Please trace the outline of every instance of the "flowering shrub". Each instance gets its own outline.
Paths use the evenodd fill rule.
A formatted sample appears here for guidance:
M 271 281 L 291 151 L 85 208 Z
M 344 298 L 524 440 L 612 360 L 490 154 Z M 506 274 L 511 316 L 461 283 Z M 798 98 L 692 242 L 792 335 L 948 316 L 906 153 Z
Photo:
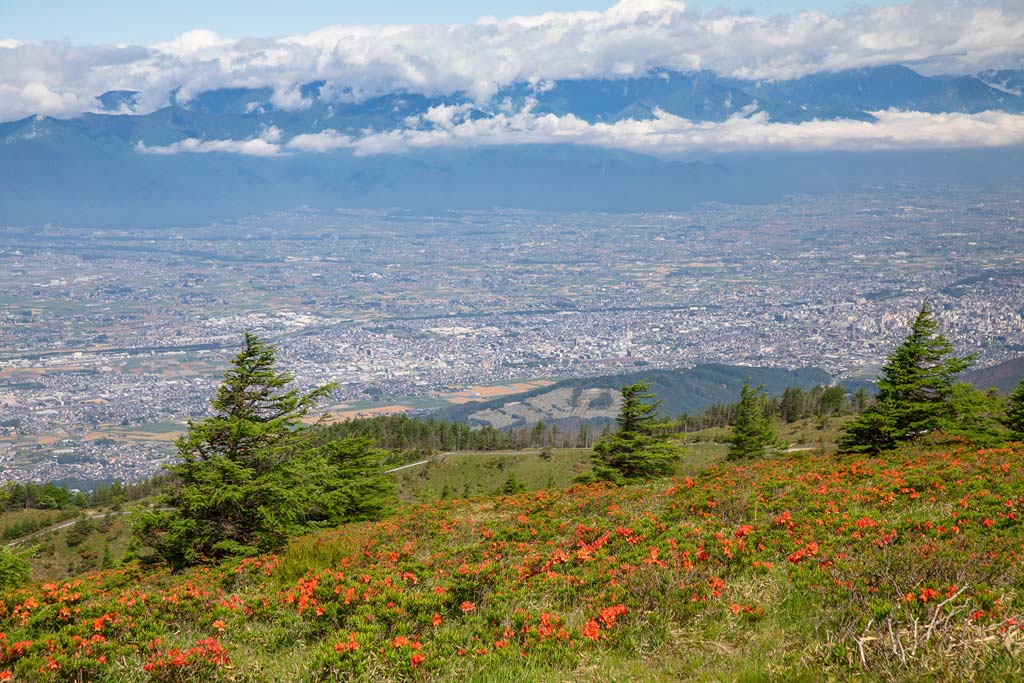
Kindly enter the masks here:
M 964 677 L 980 666 L 1012 672 L 1024 649 L 1024 525 L 1024 447 L 991 450 L 893 454 L 873 459 L 804 456 L 714 467 L 700 475 L 630 487 L 585 486 L 489 499 L 449 500 L 408 509 L 385 521 L 357 524 L 296 539 L 282 555 L 253 558 L 179 574 L 129 567 L 87 575 L 73 581 L 28 586 L 0 595 L 0 680 L 237 680 L 338 679 L 391 680 L 450 679 L 475 672 L 539 678 L 567 678 L 575 668 L 656 651 L 655 666 L 676 666 L 682 678 L 693 667 L 728 667 L 754 637 L 769 638 L 787 623 L 774 666 L 806 667 L 832 678 Z

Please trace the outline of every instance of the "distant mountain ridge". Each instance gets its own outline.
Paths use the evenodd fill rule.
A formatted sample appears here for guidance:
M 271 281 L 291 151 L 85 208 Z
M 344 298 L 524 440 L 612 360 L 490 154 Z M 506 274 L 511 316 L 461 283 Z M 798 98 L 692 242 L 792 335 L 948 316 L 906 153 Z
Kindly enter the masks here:
M 571 115 L 591 123 L 651 119 L 658 110 L 690 120 L 719 122 L 753 107 L 768 114 L 773 121 L 784 123 L 840 119 L 873 120 L 870 112 L 892 108 L 932 113 L 975 113 L 991 110 L 1024 114 L 1024 70 L 1006 70 L 954 77 L 926 77 L 901 64 L 815 74 L 788 81 L 746 81 L 717 75 L 710 71 L 682 72 L 659 70 L 641 78 L 563 80 L 543 85 L 520 83 L 501 89 L 488 104 L 479 104 L 464 93 L 430 97 L 419 94 L 398 92 L 365 100 L 346 101 L 322 96 L 323 82 L 310 82 L 299 90 L 307 106 L 302 109 L 283 109 L 274 105 L 271 88 L 230 88 L 205 91 L 186 101 L 173 96 L 170 105 L 140 116 L 124 112 L 135 104 L 133 91 L 111 91 L 97 96 L 100 111 L 68 120 L 27 118 L 0 124 L 0 141 L 61 126 L 90 137 L 115 140 L 128 144 L 164 145 L 187 138 L 208 139 L 247 139 L 276 126 L 286 137 L 332 130 L 353 135 L 366 130 L 385 131 L 406 126 L 410 117 L 424 114 L 434 106 L 469 107 L 470 115 L 483 116 L 506 110 L 519 110 L 533 99 L 535 114 Z
M 283 146 L 299 136 L 360 136 L 415 131 L 423 136 L 448 129 L 454 110 L 463 122 L 515 115 L 528 106 L 531 116 L 557 115 L 593 126 L 672 115 L 698 124 L 715 125 L 756 111 L 773 123 L 843 120 L 871 121 L 880 110 L 967 114 L 987 111 L 1024 114 L 1024 70 L 991 71 L 977 76 L 925 77 L 904 66 L 893 65 L 813 75 L 790 81 L 744 81 L 708 72 L 656 71 L 642 78 L 573 80 L 507 86 L 486 104 L 475 103 L 464 93 L 442 96 L 395 93 L 363 101 L 337 101 L 322 94 L 323 82 L 308 83 L 299 91 L 309 106 L 298 110 L 276 108 L 270 88 L 211 90 L 143 115 L 128 114 L 136 93 L 112 90 L 97 97 L 100 111 L 69 119 L 30 117 L 0 124 L 0 225 L 62 224 L 95 227 L 193 225 L 253 214 L 307 207 L 328 211 L 340 208 L 402 208 L 412 210 L 519 208 L 544 210 L 665 211 L 684 209 L 699 201 L 753 203 L 777 201 L 787 194 L 853 191 L 899 183 L 1015 183 L 1024 176 L 1024 155 L 1020 147 L 876 152 L 705 152 L 682 159 L 657 157 L 599 144 L 561 144 L 558 135 L 544 144 L 457 142 L 452 146 L 360 156 L 343 144 L 324 154 Z M 226 140 L 230 144 L 193 150 L 174 147 L 191 141 L 193 145 Z

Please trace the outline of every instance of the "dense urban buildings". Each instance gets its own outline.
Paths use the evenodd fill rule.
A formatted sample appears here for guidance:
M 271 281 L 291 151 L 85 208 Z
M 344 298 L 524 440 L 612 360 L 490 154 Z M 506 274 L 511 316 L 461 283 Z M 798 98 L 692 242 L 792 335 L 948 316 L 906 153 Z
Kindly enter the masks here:
M 0 243 L 0 479 L 86 481 L 148 477 L 173 454 L 172 441 L 187 419 L 203 415 L 226 362 L 249 329 L 273 341 L 301 385 L 339 382 L 332 413 L 352 414 L 372 409 L 420 411 L 473 397 L 489 385 L 556 377 L 604 374 L 646 366 L 681 367 L 703 362 L 823 368 L 837 378 L 871 376 L 927 296 L 933 301 L 944 330 L 960 352 L 977 352 L 979 365 L 991 364 L 1024 353 L 1024 209 L 1017 189 L 942 193 L 908 187 L 903 192 L 801 197 L 773 205 L 709 205 L 675 214 L 551 214 L 509 211 L 423 215 L 396 213 L 298 211 L 202 228 L 147 230 L 5 228 Z

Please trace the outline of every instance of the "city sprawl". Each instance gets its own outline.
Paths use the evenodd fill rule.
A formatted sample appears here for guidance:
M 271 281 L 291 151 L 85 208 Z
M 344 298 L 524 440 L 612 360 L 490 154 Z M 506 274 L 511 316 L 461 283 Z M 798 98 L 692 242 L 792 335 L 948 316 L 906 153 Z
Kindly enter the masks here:
M 961 352 L 977 352 L 979 365 L 993 364 L 1024 351 L 1024 209 L 1017 190 L 941 194 L 907 187 L 903 192 L 800 198 L 774 205 L 708 206 L 673 214 L 551 214 L 509 211 L 424 215 L 340 211 L 333 214 L 299 211 L 199 228 L 151 230 L 5 228 L 0 243 L 0 479 L 89 481 L 144 478 L 173 456 L 173 441 L 188 419 L 202 416 L 244 329 L 256 332 L 279 345 L 281 362 L 305 386 L 337 381 L 331 413 L 342 417 L 376 411 L 420 411 L 488 394 L 488 389 L 536 380 L 712 362 L 789 367 L 819 366 L 838 378 L 871 376 L 898 340 L 925 297 L 932 298 L 945 332 Z

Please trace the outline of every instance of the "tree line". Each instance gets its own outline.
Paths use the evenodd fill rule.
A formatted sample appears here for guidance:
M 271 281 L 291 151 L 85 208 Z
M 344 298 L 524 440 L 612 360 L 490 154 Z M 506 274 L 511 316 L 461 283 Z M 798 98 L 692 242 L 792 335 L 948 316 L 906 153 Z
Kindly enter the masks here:
M 114 482 L 109 484 L 101 484 L 88 491 L 75 490 L 63 485 L 52 483 L 10 482 L 0 486 L 0 512 L 6 513 L 16 510 L 32 509 L 47 510 L 75 510 L 104 507 L 115 507 L 124 503 L 136 501 L 151 496 L 161 488 L 165 479 L 162 475 L 146 480 L 129 483 Z

